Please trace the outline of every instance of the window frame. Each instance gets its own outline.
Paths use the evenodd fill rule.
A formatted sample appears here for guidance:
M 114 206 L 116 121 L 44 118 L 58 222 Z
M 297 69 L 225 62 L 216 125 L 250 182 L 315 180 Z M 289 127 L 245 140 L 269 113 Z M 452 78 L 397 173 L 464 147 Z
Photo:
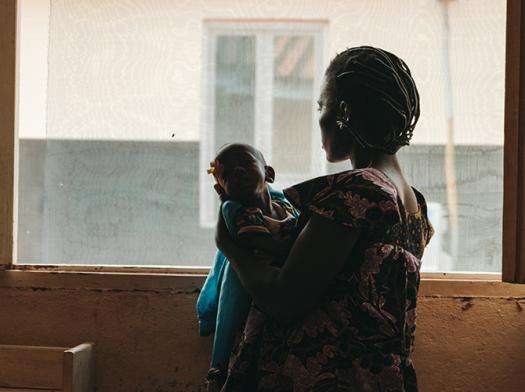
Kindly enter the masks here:
M 525 4 L 519 0 L 507 0 L 506 58 L 505 81 L 505 108 L 504 131 L 504 190 L 502 244 L 502 280 L 506 282 L 519 283 L 525 283 L 525 95 Z
M 215 141 L 215 79 L 216 69 L 215 58 L 217 37 L 222 35 L 235 36 L 246 36 L 250 35 L 255 37 L 255 90 L 254 94 L 256 102 L 254 132 L 255 146 L 265 152 L 265 156 L 271 163 L 271 136 L 273 109 L 273 88 L 268 86 L 272 85 L 274 75 L 273 70 L 273 40 L 275 36 L 290 36 L 305 35 L 312 36 L 314 40 L 315 72 L 313 90 L 319 92 L 324 66 L 325 32 L 328 21 L 321 19 L 316 20 L 312 19 L 299 20 L 287 19 L 204 19 L 203 24 L 203 63 L 207 65 L 202 71 L 202 95 L 204 102 L 201 121 L 199 161 L 200 165 L 199 178 L 199 225 L 204 228 L 213 228 L 216 222 L 217 198 L 213 191 L 213 181 L 206 171 L 216 150 Z M 315 96 L 313 98 L 311 116 L 312 116 L 311 149 L 312 166 L 310 170 L 310 175 L 320 175 L 326 172 L 326 163 L 319 153 L 321 149 L 321 142 L 316 126 Z M 284 183 L 292 183 L 300 175 L 278 173 L 278 180 L 282 179 Z
M 525 40 L 525 5 L 519 0 L 507 0 L 506 75 L 505 89 L 504 167 L 503 240 L 502 271 L 501 278 L 504 282 L 515 283 L 525 283 Z M 11 272 L 38 271 L 89 272 L 93 273 L 114 272 L 118 274 L 139 273 L 138 275 L 152 274 L 202 275 L 208 269 L 171 267 L 166 268 L 59 265 L 27 265 L 15 263 L 16 255 L 15 245 L 16 237 L 16 188 L 17 158 L 16 154 L 17 66 L 17 0 L 7 0 L 0 3 L 0 93 L 0 269 L 20 270 Z M 476 280 L 500 281 L 499 274 L 474 274 L 423 273 L 422 277 L 430 281 L 442 281 L 453 279 L 470 282 Z M 2 275 L 0 279 L 10 279 Z
M 17 66 L 17 47 L 16 43 L 17 31 L 17 0 L 0 1 L 0 58 L 3 58 L 0 62 L 0 268 L 8 268 L 12 266 L 14 259 L 14 235 L 15 229 L 14 225 L 15 197 L 14 191 L 15 187 L 15 161 L 16 116 Z

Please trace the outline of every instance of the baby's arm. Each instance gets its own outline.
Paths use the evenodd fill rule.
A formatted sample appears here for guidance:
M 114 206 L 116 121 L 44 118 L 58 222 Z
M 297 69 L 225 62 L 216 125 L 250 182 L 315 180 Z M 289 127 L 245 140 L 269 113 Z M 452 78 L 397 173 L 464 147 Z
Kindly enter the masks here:
M 237 202 L 232 201 L 228 201 L 222 204 L 222 212 L 226 225 L 231 236 L 239 246 L 249 250 L 257 250 L 267 254 L 279 257 L 286 256 L 293 245 L 293 240 L 288 241 L 276 240 L 261 221 L 259 221 L 260 217 L 252 211 L 247 212 L 245 208 Z

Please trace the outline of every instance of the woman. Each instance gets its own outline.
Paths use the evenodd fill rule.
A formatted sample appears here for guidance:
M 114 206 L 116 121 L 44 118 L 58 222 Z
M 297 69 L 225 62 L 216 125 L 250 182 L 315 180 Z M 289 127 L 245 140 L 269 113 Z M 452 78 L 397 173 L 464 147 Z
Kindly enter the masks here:
M 216 238 L 217 246 L 226 256 L 254 301 L 236 354 L 232 356 L 224 390 L 229 391 L 341 391 L 417 391 L 416 375 L 410 356 L 413 345 L 420 262 L 424 249 L 432 234 L 423 196 L 406 182 L 396 156 L 399 147 L 408 145 L 419 116 L 419 96 L 408 67 L 401 59 L 386 51 L 371 47 L 358 47 L 346 50 L 335 57 L 327 69 L 319 105 L 323 147 L 329 162 L 351 161 L 353 170 L 314 179 L 287 189 L 285 194 L 301 211 L 305 223 L 283 267 L 279 269 L 271 266 L 269 260 L 236 246 L 229 237 L 223 221 L 219 219 Z

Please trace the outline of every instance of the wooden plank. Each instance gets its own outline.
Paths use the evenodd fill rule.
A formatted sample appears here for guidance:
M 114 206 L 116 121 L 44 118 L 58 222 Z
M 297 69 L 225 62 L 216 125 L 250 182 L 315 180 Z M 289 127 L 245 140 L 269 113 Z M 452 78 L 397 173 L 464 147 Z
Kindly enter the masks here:
M 120 266 L 91 265 L 65 264 L 58 265 L 46 264 L 17 264 L 13 265 L 12 269 L 28 271 L 44 271 L 67 272 L 97 272 L 141 274 L 161 274 L 184 275 L 207 275 L 211 267 L 201 267 L 197 266 L 193 267 L 186 267 L 146 266 L 128 266 L 124 265 Z
M 61 392 L 61 390 L 55 389 L 42 389 L 38 388 L 38 389 L 33 388 L 27 389 L 29 388 L 6 388 L 0 387 L 0 392 Z
M 45 346 L 38 346 L 16 345 L 8 345 L 0 344 L 0 350 L 11 351 L 22 350 L 22 349 L 38 351 L 48 351 L 57 352 L 55 351 L 62 352 L 68 350 L 68 348 L 67 347 Z
M 94 368 L 93 347 L 93 343 L 85 343 L 64 352 L 63 392 L 92 392 L 94 389 Z
M 474 273 L 444 272 L 421 272 L 421 280 L 433 280 L 440 279 L 449 280 L 449 281 L 453 280 L 486 281 L 490 281 L 501 282 L 502 278 L 500 273 Z
M 104 290 L 116 292 L 123 291 L 133 291 L 175 294 L 191 294 L 196 295 L 204 282 L 205 276 L 175 275 L 152 274 L 148 275 L 140 274 L 77 273 L 35 272 L 12 271 L 0 271 L 0 287 L 11 287 L 32 289 L 36 288 L 43 289 L 90 290 L 100 291 Z M 448 296 L 507 297 L 525 297 L 525 285 L 514 285 L 501 282 L 496 276 L 485 274 L 485 280 L 475 279 L 470 275 L 428 273 L 422 278 L 420 296 L 431 295 Z M 428 279 L 433 275 L 434 279 Z
M 519 285 L 495 281 L 457 280 L 438 279 L 431 279 L 423 280 L 420 286 L 419 297 L 441 297 L 454 298 L 461 297 L 484 298 L 503 298 L 517 300 L 525 297 L 525 285 Z
M 203 286 L 205 275 L 147 274 L 112 273 L 90 272 L 81 273 L 71 272 L 22 271 L 9 270 L 0 272 L 0 287 L 36 288 L 49 289 L 62 289 L 79 290 L 83 289 L 94 290 L 112 290 L 145 291 L 181 293 L 191 293 L 196 292 Z
M 13 203 L 14 169 L 15 113 L 15 83 L 16 61 L 16 0 L 2 0 L 0 4 L 0 119 L 0 266 L 12 264 L 13 250 Z
M 63 362 L 64 348 L 50 347 L 10 346 L 0 346 L 0 387 L 23 388 L 62 389 L 62 384 Z
M 505 134 L 504 157 L 504 188 L 503 219 L 503 258 L 502 279 L 507 282 L 525 283 L 525 150 L 525 6 L 521 0 L 508 0 L 507 7 L 506 77 L 505 88 Z

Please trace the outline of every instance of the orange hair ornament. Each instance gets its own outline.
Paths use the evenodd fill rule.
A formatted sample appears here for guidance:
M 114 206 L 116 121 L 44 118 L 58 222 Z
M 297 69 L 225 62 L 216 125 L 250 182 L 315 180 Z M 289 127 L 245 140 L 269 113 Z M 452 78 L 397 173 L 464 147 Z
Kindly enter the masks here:
M 211 162 L 210 161 L 210 166 L 207 170 L 207 173 L 212 175 L 215 177 L 219 176 L 223 171 L 224 170 L 223 166 L 219 161 L 215 160 Z

